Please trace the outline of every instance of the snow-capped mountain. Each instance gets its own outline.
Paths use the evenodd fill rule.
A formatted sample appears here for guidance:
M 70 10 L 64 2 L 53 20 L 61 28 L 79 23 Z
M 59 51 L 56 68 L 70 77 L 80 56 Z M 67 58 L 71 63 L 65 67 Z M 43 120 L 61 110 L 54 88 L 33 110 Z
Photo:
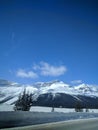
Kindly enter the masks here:
M 92 103 L 91 104 L 92 99 L 94 103 L 95 99 L 97 104 L 98 100 L 98 90 L 97 86 L 85 84 L 80 84 L 76 86 L 72 86 L 61 81 L 55 80 L 57 81 L 45 82 L 38 82 L 31 85 L 22 85 L 17 83 L 6 81 L 8 80 L 0 80 L 0 103 L 5 103 L 12 104 L 18 99 L 18 95 L 24 91 L 24 88 L 26 88 L 26 91 L 32 93 L 34 97 L 34 105 L 42 105 L 49 106 L 50 103 L 50 106 L 53 105 L 54 100 L 56 105 L 56 106 L 60 106 L 66 104 L 70 101 L 70 103 L 69 105 L 66 106 L 73 107 L 70 104 L 74 104 L 76 100 L 80 100 L 82 103 L 83 101 L 85 106 L 85 102 L 86 102 L 91 105 Z
M 77 93 L 81 95 L 82 94 L 83 96 L 83 94 L 87 96 L 87 95 L 90 96 L 98 96 L 98 90 L 97 86 L 85 84 L 84 83 L 77 86 L 74 87 L 74 88 L 77 92 Z
M 35 86 L 37 85 L 37 88 L 39 88 L 38 91 L 40 94 L 51 93 L 55 94 L 56 93 L 63 93 L 75 95 L 79 95 L 92 96 L 98 96 L 98 90 L 97 86 L 85 84 L 84 83 L 76 86 L 72 86 L 68 84 L 63 83 L 65 82 L 59 81 L 53 81 L 44 83 L 43 82 L 41 83 L 36 83 Z

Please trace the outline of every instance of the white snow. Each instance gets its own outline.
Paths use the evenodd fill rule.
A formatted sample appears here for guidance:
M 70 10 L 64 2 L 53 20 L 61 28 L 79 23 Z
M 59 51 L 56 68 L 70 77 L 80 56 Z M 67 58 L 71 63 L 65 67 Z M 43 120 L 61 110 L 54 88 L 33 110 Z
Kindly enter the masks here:
M 5 104 L 0 104 L 0 111 L 15 111 L 13 109 L 13 105 Z
M 30 110 L 30 111 L 35 112 L 49 112 L 47 113 L 51 112 L 52 108 L 53 107 L 48 107 L 36 106 L 32 106 Z M 54 108 L 54 112 L 64 113 L 68 113 L 75 112 L 75 109 L 73 108 Z M 14 111 L 13 106 L 14 108 L 14 105 L 4 104 L 0 104 L 0 111 Z M 89 113 L 98 113 L 98 109 L 89 109 Z M 83 109 L 83 113 L 85 113 L 85 111 L 87 110 Z
M 94 96 L 98 96 L 98 88 L 96 86 L 92 85 L 84 84 L 84 83 L 77 86 L 74 86 L 75 91 L 76 89 L 77 94 L 81 95 Z
M 45 87 L 41 87 L 40 90 L 39 88 L 40 94 L 48 93 L 52 92 L 50 93 L 67 93 L 72 94 L 73 92 L 72 93 L 73 88 L 69 87 L 69 85 L 62 82 L 56 82 L 47 86 L 47 83 Z
M 0 101 L 1 101 L 7 98 L 11 97 L 14 99 L 8 99 L 10 100 L 6 102 L 8 103 L 12 103 L 12 101 L 16 101 L 16 96 L 17 98 L 19 94 L 23 92 L 24 88 L 26 88 L 26 91 L 32 93 L 34 93 L 35 99 L 35 101 L 40 94 L 51 93 L 53 94 L 53 97 L 58 96 L 57 92 L 58 93 L 62 93 L 69 94 L 75 98 L 78 98 L 74 95 L 82 95 L 94 97 L 98 97 L 98 86 L 94 85 L 82 84 L 80 84 L 76 86 L 70 86 L 70 85 L 65 83 L 61 81 L 56 81 L 58 80 L 54 81 L 48 82 L 43 83 L 45 82 L 39 82 L 32 85 L 21 85 L 17 83 L 12 82 L 8 82 L 4 80 L 0 80 L 1 84 L 0 85 Z
M 23 84 L 21 87 L 12 86 L 10 87 L 0 87 L 0 92 L 2 96 L 0 96 L 0 101 L 4 100 L 10 97 L 13 97 L 7 101 L 5 102 L 9 104 L 10 104 L 14 102 L 18 99 L 19 94 L 23 92 L 26 87 L 26 93 L 27 92 L 34 93 L 38 91 L 38 89 L 28 85 L 25 87 Z

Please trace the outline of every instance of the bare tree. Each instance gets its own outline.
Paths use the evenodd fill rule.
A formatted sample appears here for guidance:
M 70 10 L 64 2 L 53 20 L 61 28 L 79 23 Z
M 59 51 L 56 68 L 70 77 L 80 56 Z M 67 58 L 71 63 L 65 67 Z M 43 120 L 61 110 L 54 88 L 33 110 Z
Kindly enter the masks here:
M 83 107 L 82 109 L 81 101 L 77 101 L 75 107 L 75 111 L 78 112 L 83 112 Z
M 52 107 L 51 112 L 54 112 L 54 107 Z

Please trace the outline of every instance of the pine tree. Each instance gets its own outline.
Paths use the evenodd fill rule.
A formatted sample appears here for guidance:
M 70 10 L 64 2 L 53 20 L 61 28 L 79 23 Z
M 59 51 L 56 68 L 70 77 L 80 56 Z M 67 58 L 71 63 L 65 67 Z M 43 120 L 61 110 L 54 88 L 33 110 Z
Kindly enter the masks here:
M 24 89 L 23 94 L 20 94 L 18 99 L 15 103 L 14 110 L 17 111 L 19 110 L 24 111 L 29 111 L 31 106 L 32 106 L 32 94 L 26 93 L 26 89 Z

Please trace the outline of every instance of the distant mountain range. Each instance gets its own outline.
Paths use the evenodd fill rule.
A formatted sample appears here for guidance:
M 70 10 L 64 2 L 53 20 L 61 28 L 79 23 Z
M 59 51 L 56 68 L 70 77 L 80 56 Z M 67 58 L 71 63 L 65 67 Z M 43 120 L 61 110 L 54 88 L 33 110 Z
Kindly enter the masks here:
M 26 91 L 32 93 L 34 101 L 33 100 L 33 105 L 40 106 L 48 106 L 61 107 L 74 108 L 77 101 L 80 101 L 82 106 L 82 107 L 93 108 L 98 108 L 98 87 L 93 85 L 84 84 L 80 84 L 76 86 L 72 86 L 61 81 L 55 80 L 57 81 L 45 82 L 38 82 L 31 85 L 23 85 L 5 80 L 0 79 L 0 103 L 14 104 L 17 99 L 18 99 L 19 94 L 23 92 L 25 87 L 26 89 Z

